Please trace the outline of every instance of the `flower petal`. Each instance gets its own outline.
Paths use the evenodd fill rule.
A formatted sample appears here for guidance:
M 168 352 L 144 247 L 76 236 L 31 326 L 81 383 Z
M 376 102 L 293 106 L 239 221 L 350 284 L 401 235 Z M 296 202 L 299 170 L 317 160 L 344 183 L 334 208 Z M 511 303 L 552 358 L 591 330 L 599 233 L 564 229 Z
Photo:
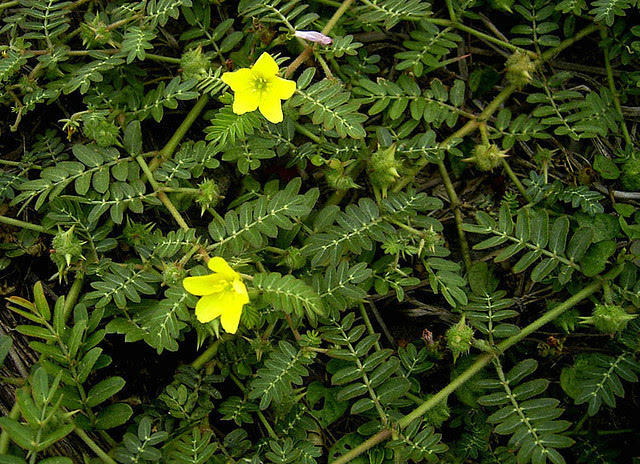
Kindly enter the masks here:
M 183 281 L 183 286 L 188 293 L 199 296 L 208 295 L 223 290 L 228 285 L 228 281 L 224 276 L 218 275 L 208 275 L 204 276 L 186 277 Z
M 234 297 L 231 303 L 225 310 L 222 314 L 220 321 L 222 326 L 226 332 L 231 333 L 236 333 L 239 323 L 244 303 L 236 297 Z
M 259 109 L 263 116 L 269 121 L 273 123 L 279 123 L 283 121 L 283 115 L 281 107 L 281 101 L 279 97 L 274 93 L 263 93 L 259 105 Z
M 269 84 L 269 91 L 274 93 L 278 98 L 282 100 L 286 100 L 290 98 L 294 93 L 296 89 L 296 82 L 291 80 L 284 79 L 279 77 L 275 77 Z
M 244 92 L 252 89 L 255 77 L 252 71 L 248 68 L 244 68 L 238 70 L 234 72 L 226 72 L 221 76 L 221 80 L 228 85 L 229 85 L 234 92 Z
M 229 265 L 226 260 L 221 257 L 212 257 L 208 262 L 208 266 L 210 270 L 222 276 L 229 281 L 232 281 L 239 278 L 239 274 L 232 269 Z
M 268 80 L 277 74 L 278 70 L 278 66 L 274 59 L 268 53 L 264 52 L 259 58 L 256 62 L 251 69 L 257 75 Z
M 260 99 L 260 93 L 255 91 L 254 89 L 248 89 L 250 90 L 239 91 L 235 93 L 234 100 L 232 108 L 234 113 L 240 115 L 249 112 L 255 111 L 258 107 Z
M 212 320 L 221 315 L 230 308 L 233 303 L 233 295 L 236 293 L 226 292 L 220 292 L 204 296 L 196 303 L 195 313 L 198 320 L 202 323 L 210 322 Z
M 249 302 L 249 298 L 247 290 L 245 285 L 239 277 L 233 281 L 232 286 L 233 290 L 236 292 L 238 300 L 245 304 Z

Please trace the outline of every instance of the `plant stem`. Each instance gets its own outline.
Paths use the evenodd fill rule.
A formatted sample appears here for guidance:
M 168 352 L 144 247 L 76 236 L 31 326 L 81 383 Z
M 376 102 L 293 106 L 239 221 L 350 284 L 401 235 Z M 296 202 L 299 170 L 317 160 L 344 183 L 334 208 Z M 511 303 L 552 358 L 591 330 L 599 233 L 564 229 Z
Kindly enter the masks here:
M 477 129 L 480 123 L 488 120 L 499 107 L 519 88 L 514 85 L 509 85 L 498 94 L 491 103 L 489 103 L 477 118 L 470 120 L 453 134 L 438 145 L 439 149 L 446 150 L 448 145 L 456 138 L 462 138 L 468 135 Z M 551 50 L 544 52 L 536 62 L 537 66 L 550 59 L 586 36 L 598 30 L 601 27 L 597 25 L 591 25 L 580 31 L 570 38 L 565 40 Z M 421 158 L 416 164 L 413 170 L 394 185 L 393 191 L 400 191 L 413 180 L 420 170 L 428 164 L 427 160 Z
M 211 343 L 208 348 L 195 359 L 191 364 L 194 369 L 199 370 L 217 354 L 218 349 L 220 345 L 224 340 L 224 338 L 220 338 Z
M 444 184 L 451 203 L 457 228 L 461 251 L 465 263 L 465 267 L 467 270 L 471 268 L 471 258 L 469 246 L 463 228 L 462 230 L 463 222 L 462 213 L 460 209 L 461 203 L 458 198 L 447 170 L 444 161 L 439 161 L 438 166 Z
M 322 139 L 318 136 L 302 125 L 296 122 L 294 124 L 296 131 L 304 135 L 310 139 L 317 143 L 321 143 Z
M 0 382 L 5 384 L 18 386 L 19 387 L 23 386 L 26 382 L 24 378 L 20 377 L 14 377 L 0 376 Z
M 521 195 L 525 198 L 528 203 L 532 202 L 531 201 L 526 194 L 526 190 L 523 185 L 517 177 L 505 158 L 502 158 L 501 160 L 504 169 L 507 173 L 511 180 L 513 181 Z
M 260 409 L 257 413 L 260 420 L 264 426 L 267 431 L 268 435 L 273 439 L 278 439 L 278 436 L 273 429 Z M 230 377 L 232 380 L 243 393 L 246 393 L 246 388 L 238 378 L 231 372 Z
M 158 198 L 163 204 L 174 218 L 182 230 L 187 231 L 191 228 L 189 226 L 186 222 L 178 210 L 165 193 L 160 191 L 157 196 Z
M 516 344 L 546 324 L 552 321 L 565 312 L 583 300 L 601 289 L 604 281 L 613 279 L 622 272 L 622 266 L 617 266 L 607 273 L 603 278 L 592 283 L 580 291 L 552 310 L 547 312 L 535 321 L 525 327 L 517 334 L 504 340 L 496 346 L 498 353 L 503 353 L 508 349 Z M 493 354 L 483 354 L 461 376 L 456 378 L 442 390 L 432 397 L 421 406 L 400 420 L 397 424 L 402 428 L 407 426 L 415 419 L 421 416 L 446 397 L 488 364 L 494 356 Z M 465 380 L 460 381 L 461 377 Z
M 17 161 L 8 160 L 0 159 L 0 165 L 5 165 L 9 166 L 22 167 L 26 169 L 37 169 L 41 171 L 42 167 L 29 163 L 29 164 L 23 162 Z
M 201 194 L 201 189 L 196 188 L 180 187 L 172 188 L 174 187 L 160 187 L 160 191 L 166 192 L 169 193 L 181 193 L 191 195 L 196 195 Z
M 170 158 L 175 151 L 178 145 L 204 108 L 209 100 L 209 96 L 205 94 L 200 97 L 171 138 L 160 152 L 152 160 L 149 164 L 149 168 L 151 172 L 155 171 L 164 160 Z
M 170 213 L 183 231 L 188 231 L 190 228 L 180 213 L 163 190 L 163 188 L 154 178 L 150 167 L 141 156 L 137 156 L 136 159 L 143 171 L 152 187 L 157 194 L 157 198 L 160 200 Z
M 2 223 L 13 226 L 36 231 L 36 232 L 49 234 L 51 235 L 55 235 L 55 232 L 48 230 L 43 227 L 39 225 L 33 224 L 13 218 L 5 216 L 0 216 L 0 223 Z
M 84 430 L 76 427 L 74 431 L 79 438 L 106 464 L 117 464 L 117 462 L 113 459 L 101 448 L 96 444 L 94 440 L 89 437 Z
M 492 116 L 495 111 L 519 88 L 512 84 L 501 91 L 485 108 L 477 118 L 469 121 L 438 145 L 438 149 L 446 150 L 449 144 L 456 139 L 465 137 L 477 129 Z M 439 161 L 438 166 L 448 195 L 451 202 L 460 240 L 461 251 L 468 270 L 471 262 L 469 248 L 465 233 L 462 229 L 463 219 L 459 208 L 460 204 L 443 161 Z M 562 42 L 555 48 L 542 54 L 537 63 L 539 65 L 544 61 L 549 59 L 585 36 L 599 29 L 599 26 L 592 25 L 579 32 L 573 37 Z M 412 171 L 395 184 L 392 190 L 396 192 L 401 190 L 407 185 L 412 182 L 416 175 L 430 162 L 423 158 L 416 163 Z M 522 186 L 513 173 L 509 168 L 505 168 L 516 184 L 519 190 Z
M 363 303 L 359 303 L 359 307 L 360 311 L 362 317 L 368 332 L 370 335 L 374 335 L 376 333 L 373 328 L 372 324 L 365 307 Z M 374 345 L 377 351 L 381 351 L 382 349 L 381 345 L 380 345 L 379 341 L 376 341 Z
M 552 321 L 563 313 L 601 289 L 605 281 L 615 279 L 622 271 L 622 266 L 618 265 L 612 269 L 598 280 L 585 287 L 580 291 L 524 328 L 517 334 L 504 340 L 496 346 L 496 353 L 487 353 L 479 355 L 473 364 L 441 390 L 397 422 L 397 428 L 403 429 L 442 401 L 446 400 L 448 396 L 488 365 L 496 355 L 501 354 L 546 324 Z M 385 428 L 353 450 L 337 459 L 331 464 L 345 464 L 377 444 L 385 440 L 391 436 L 391 429 Z
M 179 58 L 163 56 L 149 53 L 144 54 L 146 57 L 155 61 L 164 62 L 175 64 L 180 64 L 181 60 Z
M 146 162 L 141 156 L 136 156 L 136 160 L 140 166 L 146 176 L 146 179 L 155 191 L 157 192 L 161 190 L 161 186 L 159 184 L 155 179 L 149 165 Z
M 451 27 L 468 33 L 482 39 L 513 51 L 520 51 L 527 54 L 533 58 L 537 58 L 537 54 L 535 52 L 527 50 L 495 37 L 479 31 L 455 21 L 437 18 L 425 18 L 425 21 L 447 27 Z
M 633 143 L 627 128 L 622 111 L 619 97 L 615 86 L 612 67 L 611 65 L 609 48 L 605 47 L 604 50 L 605 65 L 607 73 L 607 78 L 610 90 L 612 94 L 615 108 L 621 121 L 621 125 L 623 136 L 628 147 L 632 147 Z M 602 29 L 601 34 L 602 38 L 606 38 L 606 29 Z
M 340 2 L 332 0 L 311 0 L 313 1 L 317 3 L 318 3 L 334 7 L 340 7 Z
M 0 11 L 4 10 L 5 9 L 11 8 L 19 5 L 19 1 L 18 0 L 15 0 L 6 2 L 0 4 Z
M 64 301 L 63 311 L 64 321 L 68 321 L 74 308 L 77 301 L 80 295 L 84 281 L 84 275 L 82 272 L 78 272 L 74 281 Z
M 583 29 L 570 38 L 563 41 L 555 47 L 541 54 L 540 59 L 543 61 L 547 61 L 549 60 L 558 54 L 578 41 L 591 34 L 601 29 L 603 27 L 598 25 L 594 24 Z
M 371 437 L 347 453 L 341 456 L 337 459 L 331 462 L 331 464 L 345 464 L 351 461 L 365 452 L 371 448 L 384 441 L 391 437 L 392 431 L 388 428 L 384 428 L 379 432 L 375 435 Z

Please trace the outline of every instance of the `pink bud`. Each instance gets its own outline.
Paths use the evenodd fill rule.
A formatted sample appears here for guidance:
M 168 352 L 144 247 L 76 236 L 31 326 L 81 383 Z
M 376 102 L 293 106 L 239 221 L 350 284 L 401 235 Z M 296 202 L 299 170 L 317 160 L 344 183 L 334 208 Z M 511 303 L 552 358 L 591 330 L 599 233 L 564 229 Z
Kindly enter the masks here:
M 319 32 L 315 31 L 296 31 L 294 35 L 305 40 L 312 42 L 318 43 L 322 45 L 331 45 L 333 41 L 331 38 Z

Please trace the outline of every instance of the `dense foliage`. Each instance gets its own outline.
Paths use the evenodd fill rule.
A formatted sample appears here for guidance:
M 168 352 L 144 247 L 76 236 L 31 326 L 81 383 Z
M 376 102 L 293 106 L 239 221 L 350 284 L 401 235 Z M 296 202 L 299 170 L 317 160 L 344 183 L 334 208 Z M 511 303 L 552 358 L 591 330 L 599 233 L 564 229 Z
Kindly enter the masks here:
M 430 4 L 423 0 L 116 0 L 3 0 L 0 4 L 1 289 L 8 298 L 0 338 L 3 390 L 12 401 L 0 421 L 0 464 L 94 462 L 113 463 L 400 463 L 404 462 L 501 463 L 629 462 L 637 456 L 638 409 L 629 392 L 638 388 L 640 324 L 635 318 L 640 304 L 640 142 L 636 136 L 640 102 L 640 4 L 635 0 L 454 0 Z M 273 124 L 258 111 L 238 113 L 223 73 L 251 67 L 264 52 L 275 58 L 283 77 L 297 82 L 294 95 L 282 102 L 284 121 Z M 193 314 L 199 298 L 183 288 L 185 277 L 208 275 L 206 261 L 220 256 L 234 268 L 228 284 L 247 286 L 250 303 L 244 305 L 237 333 L 226 333 L 218 319 L 202 323 Z

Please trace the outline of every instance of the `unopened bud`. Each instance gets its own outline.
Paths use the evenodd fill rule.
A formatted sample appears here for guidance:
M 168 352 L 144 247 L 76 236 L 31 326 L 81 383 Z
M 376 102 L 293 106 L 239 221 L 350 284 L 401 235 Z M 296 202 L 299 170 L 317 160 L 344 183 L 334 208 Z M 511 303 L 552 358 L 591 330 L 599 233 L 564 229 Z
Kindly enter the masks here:
M 314 31 L 296 31 L 294 35 L 299 38 L 312 42 L 319 43 L 319 44 L 327 46 L 332 44 L 333 40 L 329 37 L 325 35 L 320 32 Z
M 500 165 L 502 158 L 506 158 L 506 152 L 502 150 L 495 144 L 479 144 L 474 148 L 472 157 L 462 160 L 468 162 L 473 162 L 476 166 L 479 169 L 486 172 L 491 171 Z

